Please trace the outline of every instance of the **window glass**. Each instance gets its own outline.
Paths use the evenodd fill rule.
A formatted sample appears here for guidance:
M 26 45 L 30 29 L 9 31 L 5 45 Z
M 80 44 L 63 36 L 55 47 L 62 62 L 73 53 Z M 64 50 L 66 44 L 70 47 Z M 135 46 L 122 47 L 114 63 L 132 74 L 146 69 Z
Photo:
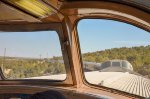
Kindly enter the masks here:
M 127 67 L 129 64 L 127 62 L 123 61 L 122 63 L 122 67 L 127 68 Z M 129 68 L 130 68 L 130 67 L 129 66 Z
M 129 24 L 112 20 L 100 19 L 84 19 L 80 20 L 77 27 L 79 38 L 82 56 L 83 63 L 87 63 L 86 65 L 88 65 L 88 63 L 93 64 L 90 68 L 94 68 L 96 69 L 91 69 L 87 71 L 87 67 L 85 70 L 85 66 L 83 66 L 85 77 L 87 81 L 88 82 L 96 85 L 103 86 L 122 91 L 137 95 L 144 97 L 149 97 L 150 95 L 150 41 L 150 33 L 146 31 Z
M 111 66 L 111 62 L 109 61 L 107 61 L 105 62 L 100 65 L 100 69 L 104 69 Z
M 112 62 L 112 66 L 115 67 L 121 67 L 120 62 Z
M 62 57 L 61 47 L 60 44 L 58 34 L 54 31 L 38 31 L 36 32 L 0 32 L 0 63 L 2 71 L 4 75 L 7 79 L 45 79 L 60 80 L 64 80 L 66 77 L 66 73 L 64 63 Z

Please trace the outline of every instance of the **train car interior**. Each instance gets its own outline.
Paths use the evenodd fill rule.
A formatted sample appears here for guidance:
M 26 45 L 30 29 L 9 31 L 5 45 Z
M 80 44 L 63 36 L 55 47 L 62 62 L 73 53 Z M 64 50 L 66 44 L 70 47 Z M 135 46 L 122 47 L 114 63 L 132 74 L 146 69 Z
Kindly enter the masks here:
M 150 0 L 0 0 L 0 99 L 146 99 L 150 99 Z

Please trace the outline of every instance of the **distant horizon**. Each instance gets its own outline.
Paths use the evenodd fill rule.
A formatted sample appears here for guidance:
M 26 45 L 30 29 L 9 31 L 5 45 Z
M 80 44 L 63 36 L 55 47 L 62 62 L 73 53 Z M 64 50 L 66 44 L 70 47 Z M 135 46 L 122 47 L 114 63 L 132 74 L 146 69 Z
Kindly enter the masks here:
M 5 58 L 6 57 L 14 58 L 12 57 L 17 58 L 25 58 L 38 59 L 51 59 L 55 57 L 63 57 L 61 56 L 55 56 L 47 58 L 44 58 L 40 57 L 42 58 L 32 57 L 21 57 L 11 56 L 7 56 L 6 54 Z M 145 45 L 147 46 L 139 46 L 125 47 L 114 48 L 101 50 L 93 51 L 96 52 L 101 51 L 112 50 L 110 49 L 115 49 L 128 48 L 141 47 L 146 47 L 150 46 L 150 45 Z M 93 53 L 93 52 L 85 52 L 87 53 L 83 53 L 81 54 Z M 5 57 L 0 55 L 0 57 L 3 57 L 1 58 Z
M 48 58 L 44 58 L 40 57 L 42 58 L 32 57 L 21 57 L 9 56 L 5 56 L 6 59 L 6 57 L 13 58 L 25 58 L 38 59 L 51 59 L 55 57 L 63 57 L 61 56 L 56 56 Z M 0 58 L 4 58 L 4 56 L 0 56 Z
M 141 47 L 146 47 L 150 46 L 150 45 L 147 45 L 143 46 L 138 46 L 126 47 L 121 47 L 115 48 L 117 47 L 114 48 L 101 50 L 93 51 L 95 52 L 102 51 L 104 51 L 114 49 L 119 49 L 124 48 L 128 48 Z M 88 52 L 84 53 L 81 54 L 92 53 L 94 53 L 92 52 Z

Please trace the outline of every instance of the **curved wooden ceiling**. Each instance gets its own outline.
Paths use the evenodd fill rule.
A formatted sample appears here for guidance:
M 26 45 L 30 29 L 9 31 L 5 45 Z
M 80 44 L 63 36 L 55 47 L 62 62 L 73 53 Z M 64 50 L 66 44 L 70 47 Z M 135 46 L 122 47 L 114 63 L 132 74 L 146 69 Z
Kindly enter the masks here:
M 94 1 L 104 1 L 108 2 L 106 1 L 111 2 L 115 2 L 128 5 L 131 6 L 133 6 L 146 11 L 150 12 L 150 0 L 91 0 Z M 80 1 L 92 1 L 90 0 L 58 0 L 61 2 L 67 2 Z
M 21 10 L 18 8 L 14 7 L 14 6 L 7 3 L 5 2 L 7 1 L 3 0 L 1 1 L 0 2 L 0 9 L 2 9 L 4 10 L 1 10 L 0 15 L 0 22 L 7 22 L 5 21 L 10 22 L 61 22 L 64 16 L 64 13 L 61 12 L 61 8 L 63 5 L 64 7 L 66 3 L 70 4 L 70 3 L 78 1 L 78 2 L 82 1 L 86 2 L 91 1 L 98 1 L 111 2 L 115 2 L 120 3 L 126 5 L 133 6 L 139 9 L 141 9 L 146 12 L 150 13 L 150 0 L 39 0 L 42 2 L 48 5 L 53 9 L 51 10 L 55 13 L 44 18 L 40 18 L 34 17 L 34 16 L 30 14 L 25 12 L 26 11 Z

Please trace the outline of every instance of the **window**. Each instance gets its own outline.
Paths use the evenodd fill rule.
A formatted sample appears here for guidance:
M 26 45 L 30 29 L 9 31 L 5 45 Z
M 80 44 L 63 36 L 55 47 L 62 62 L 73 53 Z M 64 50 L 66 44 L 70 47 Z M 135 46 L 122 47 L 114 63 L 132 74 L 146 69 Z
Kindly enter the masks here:
M 120 62 L 112 62 L 112 66 L 115 67 L 121 67 Z
M 111 66 L 111 62 L 109 61 L 107 61 L 105 62 L 100 65 L 100 69 L 104 69 Z
M 55 31 L 38 31 L 34 32 L 0 32 L 0 62 L 1 68 L 6 79 L 42 79 L 61 80 L 65 80 L 66 76 L 66 72 L 62 56 L 61 48 L 58 35 Z
M 82 56 L 83 63 L 87 63 L 94 64 L 89 68 L 95 68 L 96 66 L 96 69 L 91 69 L 87 71 L 87 67 L 83 66 L 85 77 L 87 81 L 88 82 L 96 85 L 103 86 L 122 91 L 137 95 L 144 97 L 149 97 L 150 95 L 150 87 L 149 89 L 150 83 L 150 33 L 146 31 L 129 24 L 112 20 L 100 19 L 84 19 L 80 20 L 77 27 L 79 38 Z

